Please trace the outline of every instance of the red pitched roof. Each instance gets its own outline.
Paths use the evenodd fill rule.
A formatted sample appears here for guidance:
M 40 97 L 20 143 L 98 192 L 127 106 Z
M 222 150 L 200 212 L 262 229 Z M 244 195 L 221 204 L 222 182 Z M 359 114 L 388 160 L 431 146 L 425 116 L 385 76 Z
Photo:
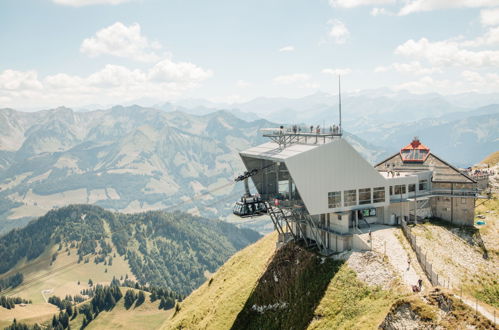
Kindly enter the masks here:
M 421 143 L 417 137 L 415 137 L 412 142 L 400 150 L 400 155 L 404 163 L 405 162 L 424 162 L 430 153 L 430 149 L 426 146 Z

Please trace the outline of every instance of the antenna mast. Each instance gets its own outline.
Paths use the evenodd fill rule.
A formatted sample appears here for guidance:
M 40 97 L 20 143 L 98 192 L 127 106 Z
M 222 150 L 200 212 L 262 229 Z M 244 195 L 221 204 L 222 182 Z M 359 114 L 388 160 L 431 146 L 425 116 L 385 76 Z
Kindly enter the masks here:
M 339 97 L 339 132 L 341 136 L 342 134 L 342 121 L 341 104 L 341 77 L 342 76 L 338 75 L 338 79 Z

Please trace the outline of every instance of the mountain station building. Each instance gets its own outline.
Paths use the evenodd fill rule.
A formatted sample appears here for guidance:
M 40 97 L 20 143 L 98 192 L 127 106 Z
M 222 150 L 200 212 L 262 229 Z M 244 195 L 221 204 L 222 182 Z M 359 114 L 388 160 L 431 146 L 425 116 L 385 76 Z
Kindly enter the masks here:
M 271 141 L 239 152 L 247 171 L 264 168 L 251 177 L 260 199 L 266 201 L 269 214 L 282 242 L 289 239 L 302 239 L 309 244 L 317 245 L 321 253 L 328 254 L 353 249 L 355 242 L 355 236 L 370 231 L 371 224 L 398 225 L 401 221 L 416 222 L 433 216 L 456 225 L 473 226 L 475 202 L 478 197 L 477 182 L 435 155 L 416 138 L 397 153 L 378 164 L 373 166 L 355 150 L 337 129 L 328 132 L 312 131 L 306 133 L 295 128 L 288 129 L 263 129 L 263 135 Z

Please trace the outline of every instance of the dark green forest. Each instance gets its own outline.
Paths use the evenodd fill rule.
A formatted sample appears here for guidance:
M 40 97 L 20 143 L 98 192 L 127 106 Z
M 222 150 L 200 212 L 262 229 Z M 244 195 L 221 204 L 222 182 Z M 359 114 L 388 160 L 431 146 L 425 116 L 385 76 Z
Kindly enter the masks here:
M 171 213 L 156 211 L 137 214 L 124 214 L 107 211 L 97 206 L 85 205 L 71 205 L 66 207 L 50 211 L 45 215 L 31 222 L 25 228 L 12 230 L 0 238 L 0 274 L 7 272 L 22 259 L 34 260 L 55 244 L 60 248 L 75 247 L 79 256 L 78 262 L 112 263 L 112 256 L 121 255 L 127 260 L 132 271 L 140 284 L 167 288 L 182 295 L 187 294 L 204 282 L 206 271 L 213 272 L 238 250 L 258 240 L 260 236 L 257 232 L 247 229 L 241 229 L 225 222 L 206 219 L 179 212 Z M 54 261 L 57 254 L 51 256 Z

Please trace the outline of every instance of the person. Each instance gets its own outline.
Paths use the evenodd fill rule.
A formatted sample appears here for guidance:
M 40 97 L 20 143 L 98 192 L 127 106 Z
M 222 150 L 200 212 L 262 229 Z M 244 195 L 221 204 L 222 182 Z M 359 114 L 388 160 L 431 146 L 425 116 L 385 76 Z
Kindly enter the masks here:
M 408 264 L 407 271 L 409 271 L 410 267 L 411 261 L 412 260 L 408 259 Z
M 421 291 L 423 281 L 421 280 L 423 279 L 419 279 L 418 281 L 419 291 Z

